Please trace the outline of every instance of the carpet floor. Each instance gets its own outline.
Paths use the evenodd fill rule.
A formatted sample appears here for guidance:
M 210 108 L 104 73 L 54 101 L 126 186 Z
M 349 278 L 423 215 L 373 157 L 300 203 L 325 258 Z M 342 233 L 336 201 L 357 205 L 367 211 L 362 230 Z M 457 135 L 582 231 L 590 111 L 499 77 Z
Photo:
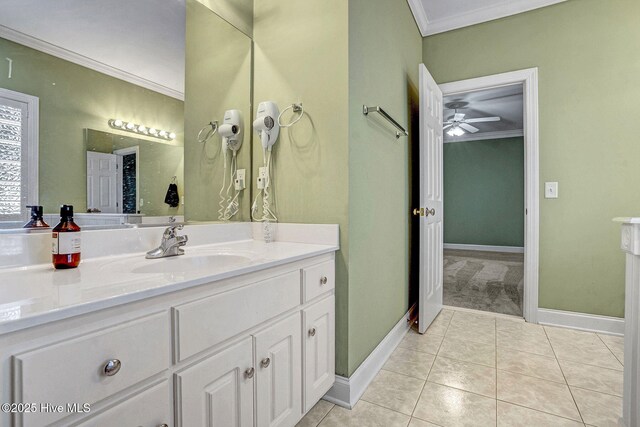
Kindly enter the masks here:
M 474 309 L 517 316 L 522 316 L 524 254 L 472 251 L 444 250 L 444 304 L 452 306 Z

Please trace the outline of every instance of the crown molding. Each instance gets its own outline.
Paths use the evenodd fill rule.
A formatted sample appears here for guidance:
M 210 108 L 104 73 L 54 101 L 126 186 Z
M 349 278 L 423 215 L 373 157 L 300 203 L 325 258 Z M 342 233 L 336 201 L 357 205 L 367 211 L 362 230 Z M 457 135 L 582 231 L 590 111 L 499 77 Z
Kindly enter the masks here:
M 510 16 L 567 1 L 565 0 L 520 0 L 504 1 L 498 4 L 461 13 L 444 19 L 429 20 L 421 0 L 408 0 L 410 6 L 423 37 L 498 19 Z
M 162 94 L 180 100 L 184 100 L 184 93 L 139 76 L 101 62 L 92 59 L 85 56 L 31 36 L 2 25 L 0 25 L 0 37 L 11 41 L 59 58 L 127 82 Z
M 476 134 L 469 133 L 465 133 L 465 135 L 458 137 L 454 137 L 446 136 L 443 142 L 446 143 L 462 142 L 475 141 L 497 139 L 511 138 L 516 137 L 520 137 L 524 136 L 524 132 L 522 128 L 518 130 L 514 130 L 500 131 L 491 132 L 475 133 Z

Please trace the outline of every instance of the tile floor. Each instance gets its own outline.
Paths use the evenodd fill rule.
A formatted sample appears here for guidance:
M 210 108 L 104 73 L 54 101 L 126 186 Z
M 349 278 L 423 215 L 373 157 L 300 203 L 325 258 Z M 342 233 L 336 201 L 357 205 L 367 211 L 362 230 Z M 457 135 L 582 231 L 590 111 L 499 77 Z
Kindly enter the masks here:
M 520 320 L 463 311 L 443 310 L 424 336 L 410 331 L 351 411 L 321 400 L 297 426 L 303 427 L 314 426 L 366 427 L 491 426 L 507 427 L 584 426 L 604 427 L 615 426 L 621 413 L 623 338 L 558 328 L 528 324 Z

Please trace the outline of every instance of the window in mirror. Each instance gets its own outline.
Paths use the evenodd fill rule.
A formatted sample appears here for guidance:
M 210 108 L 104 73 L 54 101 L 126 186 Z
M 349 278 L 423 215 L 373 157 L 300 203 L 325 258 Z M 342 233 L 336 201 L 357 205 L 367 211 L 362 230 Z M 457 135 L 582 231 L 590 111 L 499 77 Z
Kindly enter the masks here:
M 38 98 L 28 95 L 0 88 L 0 221 L 20 221 L 25 219 L 27 210 L 25 205 L 38 204 L 38 178 L 37 174 L 38 162 L 38 138 L 37 134 L 38 124 Z

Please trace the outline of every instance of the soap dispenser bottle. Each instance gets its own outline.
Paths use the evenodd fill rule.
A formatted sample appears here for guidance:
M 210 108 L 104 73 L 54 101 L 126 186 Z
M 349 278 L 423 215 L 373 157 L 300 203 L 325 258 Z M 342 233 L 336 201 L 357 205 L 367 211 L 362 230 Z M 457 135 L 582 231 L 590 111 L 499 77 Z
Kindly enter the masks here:
M 50 226 L 44 221 L 43 216 L 43 206 L 26 206 L 31 209 L 31 220 L 22 227 L 24 228 L 30 229 L 35 228 L 50 228 Z
M 66 269 L 78 267 L 81 257 L 81 245 L 80 228 L 73 220 L 73 206 L 69 205 L 62 205 L 60 211 L 61 220 L 52 231 L 52 258 L 53 264 L 56 269 Z

